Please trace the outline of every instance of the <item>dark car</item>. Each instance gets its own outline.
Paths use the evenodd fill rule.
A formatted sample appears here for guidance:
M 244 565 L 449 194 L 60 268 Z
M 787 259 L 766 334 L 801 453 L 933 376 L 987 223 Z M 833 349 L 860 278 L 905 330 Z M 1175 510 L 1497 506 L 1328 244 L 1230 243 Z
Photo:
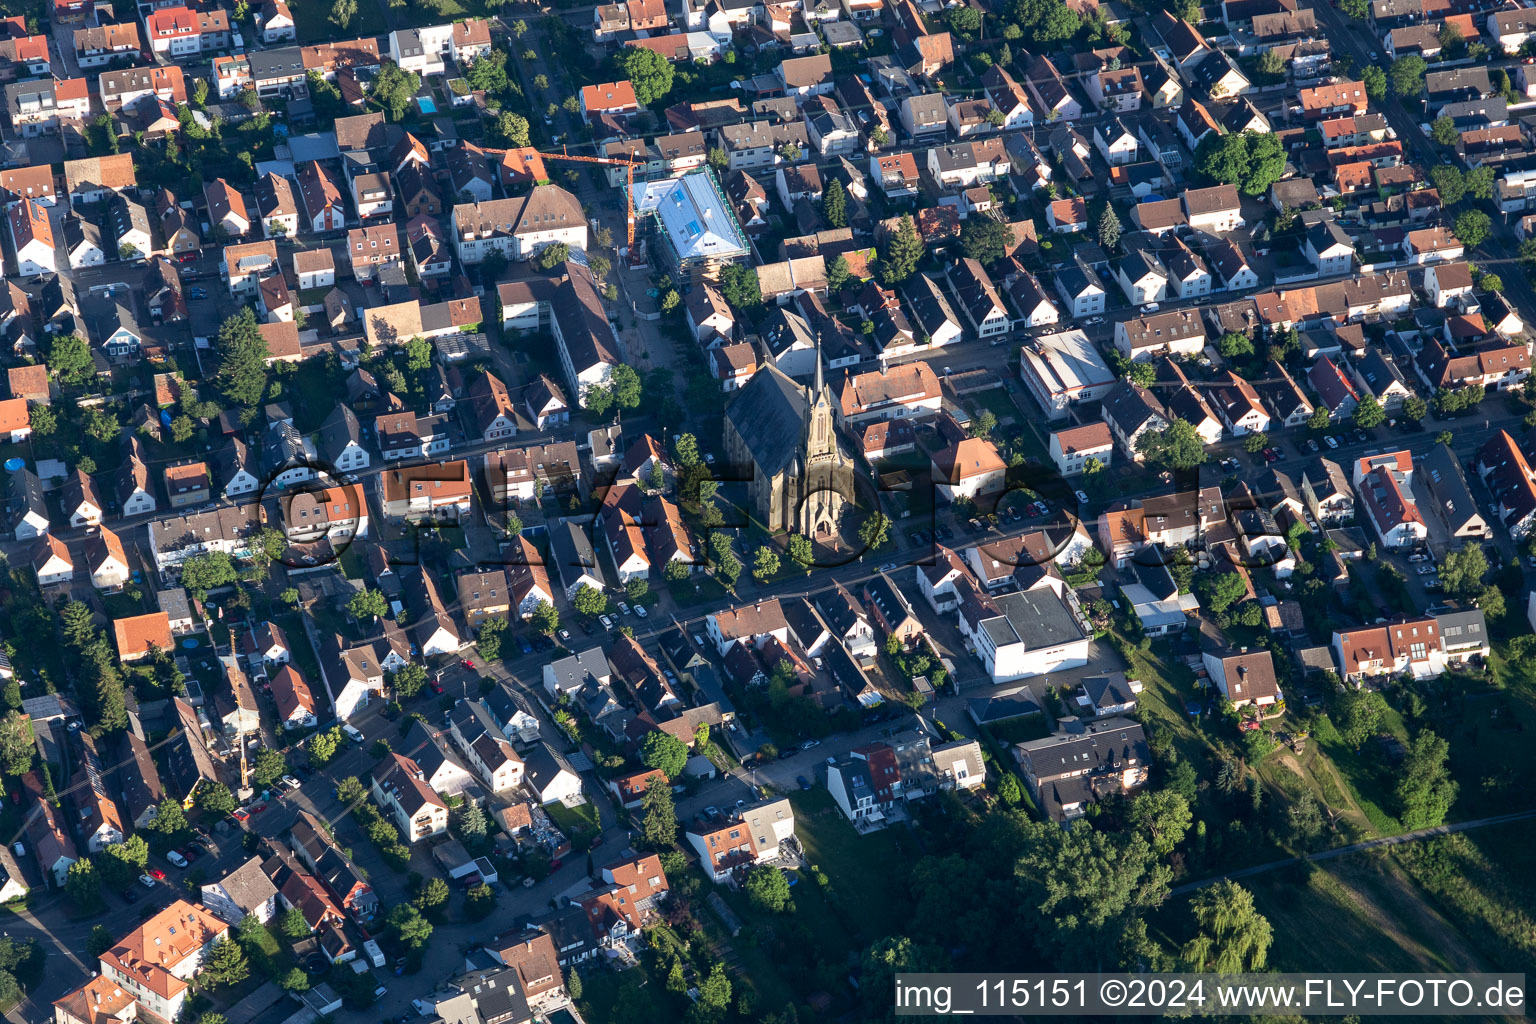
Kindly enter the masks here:
M 805 776 L 801 775 L 795 780 L 802 790 L 809 790 L 813 788 L 809 780 Z
M 787 760 L 799 753 L 799 748 L 793 748 L 780 752 L 778 756 L 778 760 Z

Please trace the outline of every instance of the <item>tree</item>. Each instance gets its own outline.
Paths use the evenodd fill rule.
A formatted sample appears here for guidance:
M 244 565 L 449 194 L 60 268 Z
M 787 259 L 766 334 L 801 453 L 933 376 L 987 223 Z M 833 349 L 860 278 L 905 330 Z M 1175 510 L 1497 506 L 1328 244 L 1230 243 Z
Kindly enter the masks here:
M 915 223 L 910 214 L 903 214 L 898 230 L 889 239 L 879 262 L 879 267 L 883 283 L 889 285 L 903 282 L 914 274 L 925 250 L 917 233 Z
M 234 584 L 239 580 L 232 557 L 226 553 L 214 551 L 192 556 L 182 564 L 182 585 L 201 602 L 211 590 Z
M 1293 843 L 1304 850 L 1322 833 L 1324 825 L 1322 814 L 1316 800 L 1309 791 L 1304 791 L 1300 797 L 1288 807 L 1286 812 L 1287 830 Z
M 759 280 L 754 268 L 740 264 L 732 264 L 722 270 L 720 276 L 721 293 L 733 310 L 740 314 L 748 314 L 763 305 Z
M 792 560 L 805 568 L 808 573 L 814 558 L 814 551 L 810 539 L 802 534 L 797 533 L 790 536 L 787 542 L 787 553 Z
M 1190 901 L 1198 932 L 1183 950 L 1183 959 L 1190 970 L 1220 973 L 1260 972 L 1266 965 L 1268 949 L 1272 939 L 1272 929 L 1266 918 L 1256 910 L 1251 893 L 1230 880 L 1222 880 L 1215 885 L 1200 891 Z
M 57 428 L 57 418 L 51 408 L 45 405 L 33 405 L 29 412 L 29 424 L 33 433 L 40 437 L 49 436 L 55 433 Z
M 130 884 L 146 869 L 149 852 L 148 844 L 142 835 L 134 835 L 123 841 L 103 847 L 98 865 L 103 882 L 110 887 L 117 888 Z
M 1433 121 L 1431 127 L 1431 134 L 1434 141 L 1439 144 L 1448 147 L 1455 146 L 1460 138 L 1460 133 L 1453 118 L 1448 115 L 1442 114 Z
M 762 545 L 757 549 L 754 562 L 753 575 L 759 582 L 766 582 L 778 573 L 780 568 L 780 557 L 777 551 L 767 545 Z
M 1308 417 L 1306 422 L 1309 429 L 1316 430 L 1324 430 L 1331 424 L 1331 412 L 1325 405 L 1319 404 Z
M 1483 165 L 1467 170 L 1462 177 L 1468 193 L 1475 198 L 1485 200 L 1491 198 L 1494 180 L 1494 168 L 1490 165 Z
M 836 229 L 847 227 L 847 197 L 840 179 L 833 178 L 824 189 L 822 200 L 822 212 L 829 225 Z
M 427 683 L 428 675 L 426 668 L 421 664 L 412 662 L 403 666 L 392 674 L 390 681 L 398 697 L 408 699 L 420 693 Z
M 1446 740 L 1429 730 L 1423 730 L 1415 737 L 1406 758 L 1399 769 L 1395 794 L 1403 827 L 1409 831 L 1442 824 L 1458 794 L 1458 784 L 1449 777 L 1446 764 L 1449 756 L 1449 746 Z
M 1454 235 L 1469 249 L 1478 247 L 1491 235 L 1491 220 L 1488 214 L 1480 210 L 1466 210 L 1459 214 L 1454 223 Z
M 1431 181 L 1445 206 L 1451 206 L 1459 202 L 1466 193 L 1466 183 L 1461 171 L 1456 167 L 1445 165 L 1437 165 L 1430 170 Z
M 420 78 L 418 74 L 405 70 L 392 62 L 385 62 L 376 73 L 369 94 L 371 99 L 388 112 L 391 120 L 400 121 L 420 88 Z
M 1166 789 L 1141 793 L 1131 802 L 1129 825 L 1134 831 L 1147 837 L 1158 856 L 1168 856 L 1184 837 L 1192 821 L 1192 814 L 1188 801 L 1178 793 Z
M 477 630 L 476 646 L 482 658 L 487 661 L 495 661 L 501 657 L 502 644 L 508 625 L 506 618 L 502 616 L 493 616 L 484 620 Z
M 502 139 L 510 146 L 519 147 L 527 147 L 531 144 L 529 135 L 530 127 L 526 117 L 511 111 L 503 111 L 497 121 L 497 130 Z
M 92 909 L 99 899 L 100 894 L 101 880 L 91 860 L 87 856 L 70 865 L 67 872 L 65 884 L 65 891 L 68 898 L 77 908 L 83 910 Z
M 330 21 L 345 30 L 350 24 L 358 9 L 357 0 L 334 0 L 329 16 Z
M 791 164 L 799 162 L 803 154 L 801 147 L 795 141 L 787 141 L 780 148 L 780 154 L 785 162 Z
M 546 246 L 539 252 L 535 263 L 538 268 L 545 271 L 554 270 L 569 259 L 569 246 L 561 241 Z M 669 311 L 663 303 L 663 312 Z M 675 295 L 675 291 L 668 294 Z
M 346 607 L 349 614 L 360 622 L 367 622 L 381 617 L 388 612 L 388 603 L 381 591 L 373 588 L 366 588 L 354 594 L 348 601 Z
M 1163 430 L 1145 432 L 1137 442 L 1137 450 L 1145 455 L 1152 462 L 1174 470 L 1187 470 L 1202 464 L 1206 458 L 1203 441 L 1189 422 L 1175 416 Z
M 1097 227 L 1099 243 L 1106 250 L 1112 252 L 1117 248 L 1122 231 L 1122 224 L 1113 206 L 1106 203 L 1104 210 L 1099 219 Z
M 1244 436 L 1242 444 L 1245 451 L 1251 454 L 1256 454 L 1268 446 L 1269 440 L 1265 432 L 1251 432 Z
M 150 821 L 148 828 L 166 837 L 177 836 L 188 828 L 183 807 L 178 800 L 167 797 L 157 806 L 155 815 Z
M 1251 358 L 1255 351 L 1252 339 L 1248 335 L 1238 332 L 1228 332 L 1219 340 L 1218 350 L 1224 358 L 1233 359 L 1244 359 Z
M 965 228 L 961 231 L 961 245 L 966 256 L 987 266 L 1006 258 L 1012 247 L 1013 240 L 1011 228 L 1001 222 L 990 217 L 978 216 L 967 219 Z
M 541 600 L 537 603 L 530 617 L 530 623 L 540 632 L 546 635 L 553 635 L 559 629 L 559 619 L 558 612 L 550 602 Z
M 312 767 L 321 768 L 333 759 L 343 743 L 343 735 L 339 727 L 334 727 L 328 731 L 314 733 L 307 742 L 308 757 Z
M 94 363 L 88 343 L 76 333 L 56 337 L 48 348 L 47 364 L 50 372 L 61 385 L 83 385 L 95 377 Z
M 1401 412 L 1403 418 L 1416 423 L 1422 420 L 1428 411 L 1428 403 L 1418 395 L 1412 395 L 1403 401 Z
M 291 993 L 301 993 L 309 990 L 310 984 L 308 976 L 302 968 L 295 966 L 290 969 L 279 982 L 281 988 Z
M 497 48 L 473 60 L 468 69 L 466 76 L 471 87 L 493 94 L 501 93 L 507 89 L 509 83 L 506 67 L 508 56 L 505 50 Z
M 829 294 L 836 295 L 851 283 L 852 277 L 849 266 L 844 256 L 840 254 L 830 261 L 826 262 L 828 288 Z
M 496 896 L 494 890 L 487 884 L 483 882 L 468 889 L 465 894 L 464 913 L 468 919 L 473 921 L 484 920 L 495 910 Z
M 1342 0 L 1341 9 L 1348 16 L 1356 20 L 1364 20 L 1369 16 L 1370 10 L 1369 0 Z
M 190 416 L 183 414 L 173 419 L 171 425 L 172 438 L 177 444 L 188 442 L 192 437 L 196 428 L 195 422 Z
M 1277 49 L 1272 48 L 1264 52 L 1260 57 L 1258 63 L 1258 68 L 1261 73 L 1272 78 L 1284 75 L 1287 67 L 1286 62 Z
M 245 953 L 239 943 L 228 937 L 214 942 L 202 966 L 200 977 L 215 985 L 230 986 L 238 984 L 246 979 L 250 974 L 249 962 Z
M 36 742 L 31 720 L 13 708 L 0 721 L 0 768 L 7 777 L 19 776 L 30 770 L 36 749 Z
M 279 917 L 278 922 L 279 931 L 286 937 L 292 940 L 301 939 L 311 934 L 311 930 L 302 910 L 296 906 L 287 908 Z
M 222 395 L 230 402 L 251 409 L 260 402 L 266 387 L 268 372 L 266 361 L 271 354 L 252 308 L 245 307 L 222 323 L 217 340 L 219 366 L 213 377 Z
M 451 894 L 447 884 L 441 877 L 433 876 L 425 881 L 413 901 L 413 905 L 426 914 L 430 914 L 447 903 Z
M 776 867 L 764 864 L 754 866 L 748 870 L 743 889 L 754 907 L 773 913 L 782 913 L 793 910 L 791 889 L 786 874 Z
M 116 933 L 103 925 L 93 925 L 86 942 L 86 950 L 89 956 L 94 959 L 99 958 L 102 954 L 116 945 Z
M 946 18 L 949 29 L 957 35 L 967 38 L 972 38 L 981 29 L 982 19 L 981 13 L 976 9 L 968 7 L 954 7 L 947 11 Z
M 1396 59 L 1388 70 L 1389 83 L 1394 94 L 1405 99 L 1418 97 L 1424 88 L 1427 62 L 1418 55 L 1410 54 Z
M 1247 594 L 1247 588 L 1243 577 L 1235 572 L 1215 572 L 1202 574 L 1196 582 L 1195 588 L 1203 608 L 1215 615 L 1220 615 L 1239 601 Z
M 421 914 L 415 906 L 407 903 L 395 905 L 387 916 L 387 924 L 397 941 L 409 952 L 414 952 L 424 947 L 430 939 L 434 928 Z
M 633 86 L 637 102 L 644 107 L 665 96 L 672 90 L 674 70 L 670 62 L 654 51 L 640 48 L 630 48 L 622 59 L 622 66 L 625 76 Z
M 682 774 L 689 755 L 687 746 L 680 740 L 666 732 L 656 729 L 646 734 L 641 747 L 641 761 L 647 767 L 661 770 L 669 780 L 675 780 Z
M 221 817 L 232 813 L 238 805 L 232 793 L 226 785 L 205 780 L 195 790 L 195 801 L 197 806 L 207 813 Z
M 878 549 L 888 541 L 891 522 L 887 515 L 879 510 L 871 512 L 861 525 L 859 531 L 859 537 L 866 550 L 873 551 Z
M 281 751 L 270 747 L 264 747 L 259 749 L 252 763 L 252 777 L 260 787 L 269 787 L 280 779 L 287 770 L 286 761 Z
M 1359 400 L 1352 417 L 1355 426 L 1364 429 L 1371 429 L 1385 422 L 1386 414 L 1379 402 L 1373 395 L 1366 393 Z
M 1361 80 L 1366 90 L 1368 99 L 1375 101 L 1380 101 L 1385 99 L 1388 89 L 1388 79 L 1385 71 L 1376 65 L 1369 65 L 1361 70 Z M 1349 2 L 1368 3 L 1368 0 L 1349 0 Z
M 641 834 L 645 843 L 653 849 L 659 850 L 671 848 L 675 844 L 677 829 L 677 818 L 670 787 L 662 785 L 648 786 L 642 797 L 643 814 L 641 828 Z
M 989 437 L 996 428 L 997 419 L 990 409 L 983 409 L 973 420 L 969 427 L 968 433 L 973 437 L 982 438 Z
M 710 541 L 714 576 L 729 589 L 733 589 L 743 567 L 731 547 L 730 535 L 716 532 L 711 534 Z
M 1208 181 L 1235 185 L 1243 194 L 1253 196 L 1263 194 L 1284 172 L 1286 156 L 1279 139 L 1274 133 L 1246 130 L 1225 135 L 1207 134 L 1196 149 L 1196 168 Z
M 1490 273 L 1485 273 L 1478 282 L 1478 286 L 1485 292 L 1496 293 L 1501 292 L 1505 289 L 1501 278 L 1498 274 Z
M 1490 568 L 1480 544 L 1468 544 L 1458 550 L 1447 553 L 1442 561 L 1439 574 L 1446 593 L 1456 598 L 1470 598 L 1480 594 L 1483 588 L 1482 580 Z
M 1328 713 L 1344 741 L 1352 747 L 1357 749 L 1376 734 L 1387 708 L 1386 702 L 1379 692 L 1372 690 L 1350 690 L 1337 695 Z
M 584 584 L 575 593 L 572 599 L 572 607 L 578 614 L 591 618 L 605 614 L 608 608 L 608 600 L 602 592 L 593 587 Z

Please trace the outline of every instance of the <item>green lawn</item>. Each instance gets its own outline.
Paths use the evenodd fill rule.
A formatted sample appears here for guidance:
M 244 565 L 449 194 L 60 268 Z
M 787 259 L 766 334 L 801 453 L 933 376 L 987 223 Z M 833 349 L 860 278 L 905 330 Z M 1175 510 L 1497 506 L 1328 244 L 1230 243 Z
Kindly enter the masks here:
M 617 973 L 586 964 L 577 967 L 582 979 L 582 998 L 577 1002 L 583 1018 L 589 1021 L 624 1021 L 628 1024 L 675 1024 L 676 1015 L 661 985 L 651 983 L 645 971 L 637 968 Z
M 558 803 L 548 805 L 544 808 L 559 829 L 571 840 L 573 848 L 580 850 L 588 847 L 592 838 L 599 834 L 601 830 L 597 808 L 594 802 L 589 801 L 574 808 Z
M 359 0 L 356 13 L 344 30 L 329 20 L 330 6 L 320 3 L 301 3 L 292 10 L 299 44 L 315 44 L 338 40 L 380 35 L 389 31 L 380 4 L 381 0 Z M 432 23 L 441 19 L 432 18 L 422 24 Z

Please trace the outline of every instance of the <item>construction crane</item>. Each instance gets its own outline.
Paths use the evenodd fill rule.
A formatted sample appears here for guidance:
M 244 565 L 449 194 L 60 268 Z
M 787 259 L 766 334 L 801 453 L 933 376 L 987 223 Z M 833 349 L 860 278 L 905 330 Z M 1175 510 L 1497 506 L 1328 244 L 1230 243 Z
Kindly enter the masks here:
M 625 185 L 624 192 L 626 216 L 627 242 L 627 251 L 631 266 L 641 265 L 644 260 L 639 260 L 636 248 L 636 220 L 632 192 L 633 172 L 636 162 L 631 160 L 583 156 L 566 153 L 563 149 L 558 153 L 539 151 L 539 155 L 547 159 L 625 167 Z

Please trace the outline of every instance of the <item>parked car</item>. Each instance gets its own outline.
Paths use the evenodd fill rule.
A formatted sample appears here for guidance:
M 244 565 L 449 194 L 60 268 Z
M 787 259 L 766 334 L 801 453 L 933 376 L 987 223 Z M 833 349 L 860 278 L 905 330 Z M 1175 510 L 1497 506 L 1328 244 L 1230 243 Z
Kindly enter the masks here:
M 643 605 L 637 604 L 634 607 L 634 611 L 637 616 L 643 619 L 648 617 L 648 611 Z
M 621 615 L 628 615 L 632 612 L 630 607 L 625 601 L 619 601 L 615 603 Z
M 608 615 L 604 614 L 599 617 L 599 620 L 604 629 L 610 632 L 614 629 L 614 624 L 612 619 Z
M 166 853 L 166 860 L 178 868 L 186 868 L 188 865 L 188 860 L 179 850 L 173 849 Z
M 147 873 L 140 876 L 138 880 L 141 884 L 147 888 L 153 889 L 157 885 L 157 880 L 152 873 Z M 160 878 L 164 877 L 163 872 L 160 872 Z
M 804 775 L 799 775 L 796 780 L 802 790 L 809 790 L 813 788 L 812 785 Z
M 810 739 L 801 744 L 801 750 L 810 750 L 820 745 L 820 740 L 816 739 Z
M 1329 449 L 1336 449 L 1340 446 L 1338 441 L 1333 435 L 1329 435 L 1324 438 L 1325 443 Z
M 163 870 L 156 868 L 148 868 L 148 874 L 154 881 L 164 881 L 167 877 L 163 871 Z

